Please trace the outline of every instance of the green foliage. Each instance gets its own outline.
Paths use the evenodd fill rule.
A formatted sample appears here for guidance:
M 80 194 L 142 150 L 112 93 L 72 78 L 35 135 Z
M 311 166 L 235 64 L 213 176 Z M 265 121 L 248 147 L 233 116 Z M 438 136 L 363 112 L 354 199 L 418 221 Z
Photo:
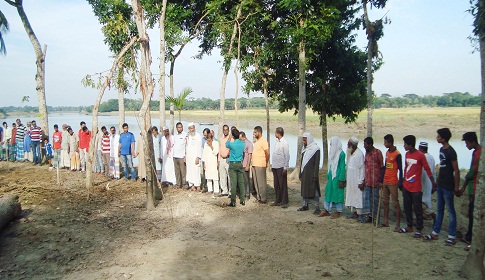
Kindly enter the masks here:
M 166 101 L 167 103 L 171 103 L 176 107 L 178 111 L 181 111 L 183 109 L 185 100 L 186 100 L 188 96 L 192 93 L 192 89 L 190 88 L 184 88 L 179 94 L 177 97 L 172 97 L 168 96 L 166 97 Z
M 424 95 L 426 96 L 419 96 L 415 94 L 406 94 L 401 97 L 392 97 L 388 94 L 383 94 L 379 97 L 374 97 L 374 108 L 393 108 L 416 107 L 473 107 L 481 105 L 481 100 L 479 95 L 475 96 L 467 92 L 463 93 L 459 92 L 454 92 L 452 93 L 445 93 L 440 96 Z
M 5 33 L 9 31 L 9 25 L 7 20 L 4 14 L 0 11 L 0 54 L 5 55 L 6 55 L 6 48 L 5 43 L 3 37 L 5 34 Z

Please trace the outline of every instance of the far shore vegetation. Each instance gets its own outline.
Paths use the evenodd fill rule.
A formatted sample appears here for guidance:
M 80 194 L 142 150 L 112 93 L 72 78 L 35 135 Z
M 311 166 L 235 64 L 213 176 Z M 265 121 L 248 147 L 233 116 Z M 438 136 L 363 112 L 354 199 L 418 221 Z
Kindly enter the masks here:
M 374 109 L 385 108 L 400 108 L 423 107 L 479 107 L 481 100 L 479 95 L 473 95 L 469 93 L 454 92 L 452 93 L 445 93 L 440 96 L 427 95 L 423 96 L 419 96 L 415 94 L 406 94 L 401 97 L 393 97 L 387 93 L 374 98 Z M 219 110 L 220 101 L 207 98 L 189 98 L 184 101 L 183 111 L 204 110 Z M 246 109 L 265 109 L 265 101 L 263 97 L 257 97 L 247 98 L 243 97 L 238 99 L 238 108 L 243 110 Z M 91 113 L 93 106 L 48 106 L 48 112 L 84 112 Z M 7 114 L 15 112 L 28 113 L 38 113 L 38 107 L 32 106 L 7 106 L 5 107 L 0 107 L 0 113 Z M 99 112 L 104 113 L 118 111 L 118 99 L 111 99 L 101 103 L 99 108 Z M 126 111 L 138 111 L 142 103 L 141 99 L 129 99 L 125 98 L 124 102 Z M 229 98 L 225 100 L 225 110 L 234 110 L 235 98 Z M 150 101 L 150 107 L 151 111 L 159 111 L 159 101 Z M 276 100 L 271 100 L 269 105 L 271 109 L 276 110 L 280 107 Z M 166 103 L 166 110 L 169 110 L 170 103 Z

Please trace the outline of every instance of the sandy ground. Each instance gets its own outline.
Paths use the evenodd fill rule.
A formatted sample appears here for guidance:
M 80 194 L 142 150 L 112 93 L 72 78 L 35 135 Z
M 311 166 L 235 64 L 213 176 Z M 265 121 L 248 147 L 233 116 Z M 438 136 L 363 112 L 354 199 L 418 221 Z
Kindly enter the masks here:
M 154 211 L 145 211 L 145 185 L 139 182 L 111 181 L 97 175 L 89 200 L 84 185 L 84 174 L 61 171 L 62 184 L 57 186 L 54 171 L 27 163 L 12 163 L 0 162 L 0 195 L 8 193 L 18 194 L 23 208 L 22 216 L 0 231 L 0 279 L 247 279 L 313 279 L 327 277 L 338 279 L 459 279 L 461 267 L 465 259 L 464 243 L 459 242 L 453 247 L 445 246 L 447 219 L 439 241 L 425 242 L 414 238 L 409 234 L 393 233 L 393 219 L 390 228 L 378 228 L 343 218 L 333 220 L 314 216 L 311 211 L 297 212 L 301 200 L 298 182 L 290 182 L 290 207 L 286 209 L 253 203 L 254 197 L 245 206 L 225 207 L 228 198 L 214 198 L 210 195 L 188 191 L 166 189 L 163 199 Z M 459 231 L 463 232 L 468 220 L 461 214 L 467 198 L 458 198 L 457 205 Z M 431 221 L 425 221 L 425 231 L 430 231 Z M 270 187 L 270 200 L 275 196 Z

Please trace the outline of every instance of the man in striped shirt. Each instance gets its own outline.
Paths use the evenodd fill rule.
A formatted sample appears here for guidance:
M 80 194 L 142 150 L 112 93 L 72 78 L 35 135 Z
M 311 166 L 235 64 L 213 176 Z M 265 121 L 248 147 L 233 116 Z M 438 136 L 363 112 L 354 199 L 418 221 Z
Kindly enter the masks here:
M 33 163 L 36 164 L 40 164 L 41 162 L 40 147 L 40 143 L 42 136 L 42 131 L 41 127 L 37 126 L 35 121 L 34 119 L 31 123 L 30 134 L 32 147 L 33 157 Z
M 26 127 L 22 124 L 20 119 L 15 120 L 17 124 L 16 141 L 17 145 L 16 146 L 16 160 L 21 162 L 24 161 L 24 152 L 25 154 L 24 147 L 24 138 L 27 131 Z
M 102 149 L 101 147 L 102 156 L 104 167 L 105 175 L 109 177 L 109 172 L 110 152 L 111 146 L 110 139 L 110 135 L 105 126 L 104 125 L 101 129 L 102 135 Z

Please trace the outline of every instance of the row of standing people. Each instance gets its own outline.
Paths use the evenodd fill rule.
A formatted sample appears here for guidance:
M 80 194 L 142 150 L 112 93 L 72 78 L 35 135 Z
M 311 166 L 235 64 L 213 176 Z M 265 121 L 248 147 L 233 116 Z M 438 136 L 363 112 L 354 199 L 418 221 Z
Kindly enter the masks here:
M 461 187 L 456 151 L 448 143 L 452 135 L 448 127 L 437 130 L 437 142 L 441 144 L 439 159 L 439 173 L 436 177 L 435 160 L 428 152 L 428 142 L 419 142 L 419 149 L 416 149 L 416 136 L 410 135 L 403 138 L 405 152 L 404 169 L 402 165 L 402 156 L 394 144 L 394 138 L 390 133 L 384 137 L 384 145 L 387 149 L 384 159 L 381 150 L 374 147 L 374 140 L 370 136 L 364 139 L 365 156 L 358 147 L 359 140 L 352 136 L 347 143 L 347 156 L 342 149 L 342 144 L 337 136 L 330 139 L 327 181 L 324 197 L 324 211 L 320 210 L 319 204 L 320 190 L 318 172 L 320 153 L 318 147 L 309 133 L 305 133 L 303 139 L 304 145 L 300 175 L 303 204 L 297 211 L 309 211 L 309 201 L 315 205 L 314 214 L 323 217 L 340 218 L 345 206 L 351 209 L 348 219 L 356 219 L 363 223 L 372 221 L 381 227 L 389 227 L 390 200 L 394 209 L 396 223 L 394 231 L 401 233 L 414 232 L 414 237 L 427 241 L 438 240 L 444 216 L 444 209 L 447 208 L 449 216 L 449 229 L 445 245 L 454 245 L 456 241 L 456 212 L 454 206 L 454 196 L 460 197 L 467 190 L 469 199 L 468 230 L 462 241 L 470 245 L 472 237 L 474 200 L 476 188 L 478 165 L 481 149 L 475 132 L 467 132 L 462 136 L 467 148 L 473 151 L 471 166 Z M 406 223 L 406 228 L 400 225 L 401 208 L 399 202 L 399 189 L 402 193 Z M 433 219 L 431 234 L 424 235 L 423 217 Z M 437 195 L 437 214 L 432 209 L 432 195 L 435 191 Z M 379 224 L 380 201 L 384 209 L 383 223 Z M 413 212 L 417 220 L 413 219 Z

